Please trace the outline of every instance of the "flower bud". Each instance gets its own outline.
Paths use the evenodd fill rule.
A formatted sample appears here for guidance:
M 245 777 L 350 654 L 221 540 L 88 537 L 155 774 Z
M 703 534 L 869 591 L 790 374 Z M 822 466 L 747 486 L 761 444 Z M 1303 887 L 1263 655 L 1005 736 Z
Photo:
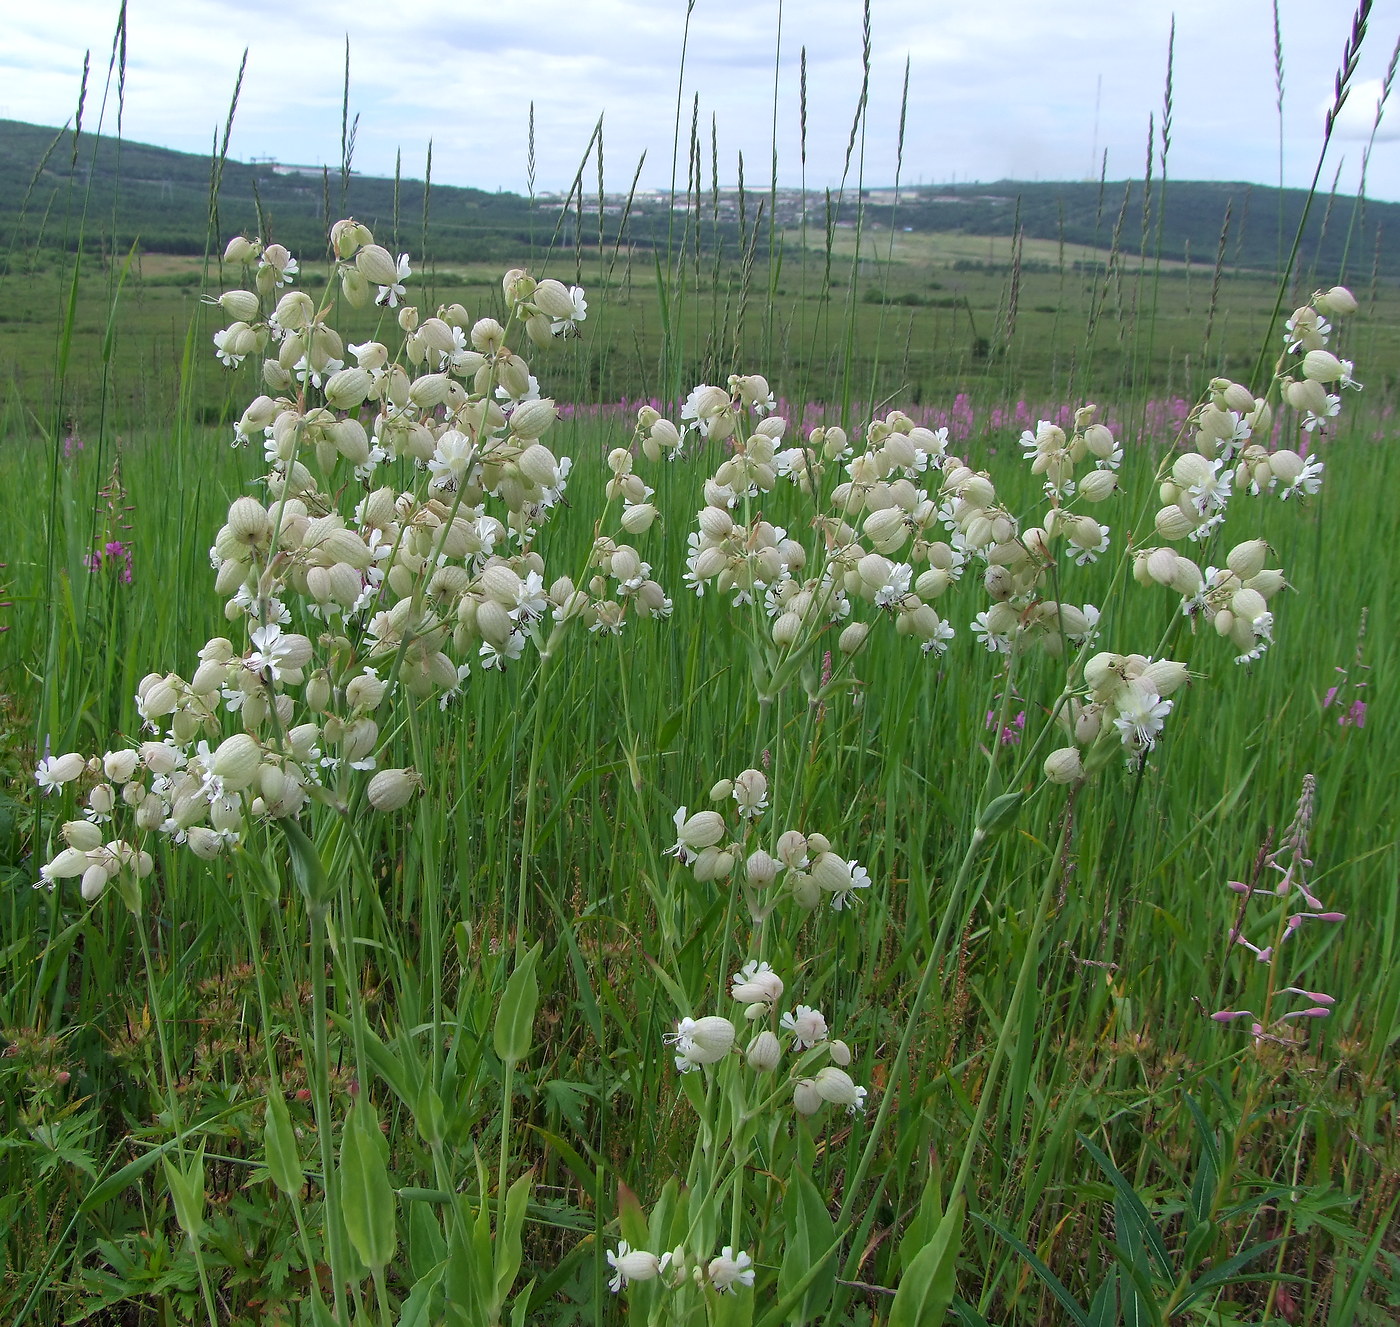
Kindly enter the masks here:
M 853 622 L 843 629 L 838 639 L 838 647 L 842 654 L 849 656 L 855 655 L 864 645 L 870 629 L 868 624 L 860 622 Z
M 828 1054 L 835 1064 L 844 1067 L 849 1065 L 852 1061 L 853 1055 L 850 1047 L 842 1039 L 831 1040 L 827 1045 Z
M 1087 501 L 1097 503 L 1110 497 L 1119 487 L 1117 478 L 1113 471 L 1097 469 L 1085 475 L 1079 486 L 1079 492 Z
M 749 884 L 757 889 L 765 888 L 773 882 L 779 870 L 779 863 L 766 851 L 759 849 L 750 855 L 745 864 L 745 873 Z
M 193 825 L 187 828 L 187 844 L 196 856 L 204 860 L 211 860 L 219 855 L 225 845 L 221 834 L 205 826 Z
M 331 409 L 350 410 L 363 403 L 370 391 L 372 380 L 370 373 L 364 367 L 353 367 L 339 370 L 330 377 L 325 386 L 326 403 Z
M 1288 381 L 1283 392 L 1288 402 L 1295 410 L 1325 417 L 1328 408 L 1327 393 L 1322 383 L 1309 377 L 1301 381 Z
M 423 785 L 423 779 L 411 768 L 380 770 L 370 781 L 367 792 L 371 805 L 378 811 L 387 813 L 401 809 Z
M 360 249 L 355 258 L 355 264 L 357 269 L 369 283 L 379 286 L 392 286 L 398 282 L 398 266 L 389 252 L 380 245 L 369 244 Z
M 782 1050 L 780 1041 L 772 1031 L 766 1029 L 759 1032 L 751 1041 L 745 1053 L 746 1063 L 755 1070 L 761 1072 L 771 1072 L 780 1061 Z
M 1325 350 L 1310 350 L 1304 357 L 1302 368 L 1307 379 L 1321 383 L 1330 383 L 1341 377 L 1343 372 L 1342 362 L 1336 356 Z
M 62 836 L 69 847 L 83 853 L 88 852 L 98 847 L 102 841 L 102 832 L 99 826 L 87 820 L 75 820 L 64 823 L 61 830 Z
M 1316 293 L 1313 298 L 1314 305 L 1323 313 L 1342 316 L 1355 312 L 1358 306 L 1356 299 L 1346 287 L 1334 286 L 1327 291 Z
M 83 873 L 80 886 L 81 897 L 88 902 L 92 902 L 100 897 L 111 877 L 107 865 L 103 863 L 98 863 L 89 866 Z
M 795 1110 L 800 1114 L 808 1116 L 813 1115 L 820 1109 L 823 1099 L 814 1081 L 810 1079 L 799 1080 L 794 1086 L 793 1093 L 793 1102 Z
M 1158 536 L 1167 540 L 1178 540 L 1184 538 L 1197 528 L 1197 522 L 1177 505 L 1163 507 L 1159 510 L 1153 522 Z
M 1044 772 L 1047 779 L 1051 782 L 1059 784 L 1071 784 L 1082 780 L 1085 773 L 1078 747 L 1071 746 L 1055 750 L 1044 761 Z
M 214 753 L 210 765 L 210 772 L 220 778 L 228 791 L 239 791 L 251 785 L 262 759 L 262 750 L 258 742 L 248 734 L 236 734 L 223 742 Z

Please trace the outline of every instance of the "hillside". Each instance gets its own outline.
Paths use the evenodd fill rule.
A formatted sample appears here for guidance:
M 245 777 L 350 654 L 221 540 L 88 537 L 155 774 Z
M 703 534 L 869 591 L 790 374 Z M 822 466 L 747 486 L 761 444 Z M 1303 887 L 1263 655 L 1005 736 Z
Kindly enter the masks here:
M 805 217 L 809 243 L 821 245 L 829 226 L 850 226 L 860 216 L 870 225 L 922 232 L 1024 237 L 1106 249 L 1116 242 L 1127 252 L 1152 251 L 1159 237 L 1162 257 L 1213 264 L 1220 252 L 1228 266 L 1273 271 L 1295 230 L 1305 202 L 1304 192 L 1239 183 L 1153 181 L 1144 207 L 1144 182 L 997 182 L 893 190 L 873 188 L 839 199 L 781 189 L 772 203 L 778 223 L 792 236 Z M 583 245 L 597 244 L 600 231 L 596 194 L 567 209 L 563 195 L 544 195 L 532 201 L 515 194 L 432 184 L 425 209 L 423 181 L 385 179 L 268 162 L 228 162 L 223 167 L 218 196 L 217 234 L 261 231 L 306 254 L 323 244 L 328 220 L 350 213 L 370 223 L 386 243 L 426 251 L 440 261 L 493 260 L 545 245 L 556 232 L 570 246 L 580 210 Z M 7 247 L 70 247 L 76 242 L 74 218 L 86 193 L 89 213 L 107 244 L 173 254 L 202 254 L 210 228 L 211 158 L 85 134 L 75 143 L 71 132 L 0 119 L 0 243 Z M 1383 241 L 1400 232 L 1400 204 L 1321 198 L 1313 205 L 1301 266 L 1360 282 L 1373 275 L 1400 278 L 1400 247 Z M 605 245 L 613 243 L 625 215 L 627 241 L 642 248 L 662 241 L 677 225 L 669 196 L 646 192 L 631 200 L 610 193 L 602 201 L 601 231 Z M 702 226 L 706 244 L 717 240 L 737 253 L 744 231 L 771 202 L 766 191 L 708 190 L 685 215 Z

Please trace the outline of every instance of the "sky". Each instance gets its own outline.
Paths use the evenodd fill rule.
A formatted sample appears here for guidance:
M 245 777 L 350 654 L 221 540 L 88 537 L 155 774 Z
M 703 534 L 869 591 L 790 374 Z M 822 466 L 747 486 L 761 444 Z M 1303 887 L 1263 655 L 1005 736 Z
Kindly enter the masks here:
M 244 47 L 248 57 L 228 149 L 232 158 L 338 166 L 347 37 L 351 114 L 360 116 L 353 165 L 366 174 L 392 175 L 400 153 L 404 178 L 422 178 L 430 142 L 434 181 L 524 192 L 530 187 L 530 104 L 534 106 L 534 189 L 568 190 L 601 115 L 605 188 L 625 193 L 641 163 L 641 187 L 671 187 L 679 100 L 680 186 L 683 190 L 693 115 L 699 119 L 705 188 L 711 184 L 714 144 L 721 185 L 736 183 L 742 154 L 746 185 L 767 188 L 776 152 L 779 185 L 819 188 L 841 184 L 862 84 L 863 0 L 694 0 L 687 31 L 686 0 L 420 0 L 392 9 L 322 0 L 128 0 L 123 134 L 127 139 L 205 154 L 226 120 Z M 869 185 L 1089 178 L 1123 179 L 1144 173 L 1150 121 L 1159 155 L 1173 9 L 1160 0 L 871 0 L 869 107 L 849 167 Z M 1305 186 L 1312 180 L 1354 0 L 1277 0 L 1283 55 L 1282 125 L 1277 104 L 1272 0 L 1181 0 L 1176 4 L 1169 176 L 1278 184 Z M 74 115 L 85 49 L 94 68 L 83 125 L 94 128 L 112 51 L 120 0 L 62 0 L 10 8 L 0 60 L 0 117 L 58 126 Z M 1378 97 L 1400 33 L 1400 0 L 1375 0 L 1351 95 L 1337 123 L 1321 180 L 1354 193 L 1365 161 L 1367 193 L 1400 202 L 1400 109 L 1390 108 L 1373 139 Z M 115 130 L 115 81 L 105 111 L 104 131 Z M 906 66 L 908 81 L 902 160 L 898 148 Z M 805 136 L 799 69 L 806 50 Z M 583 179 L 596 191 L 596 159 L 589 160 Z

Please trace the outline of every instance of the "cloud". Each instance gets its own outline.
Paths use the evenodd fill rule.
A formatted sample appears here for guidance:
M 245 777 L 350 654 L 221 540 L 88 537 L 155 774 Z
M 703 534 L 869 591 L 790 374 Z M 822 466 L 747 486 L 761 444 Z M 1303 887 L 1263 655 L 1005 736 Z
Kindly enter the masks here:
M 1376 143 L 1400 140 L 1400 121 L 1389 104 L 1382 110 L 1383 79 L 1373 78 L 1358 83 L 1351 88 L 1334 125 L 1334 135 L 1349 140 L 1371 141 L 1373 131 Z M 1320 108 L 1320 114 L 1325 115 L 1331 104 L 1331 98 Z
M 201 152 L 225 120 L 241 51 L 250 53 L 230 146 L 235 157 L 266 156 L 308 164 L 339 162 L 345 38 L 350 40 L 350 109 L 360 115 L 355 165 L 366 172 L 391 174 L 401 149 L 405 174 L 420 174 L 431 140 L 435 175 L 442 182 L 519 189 L 525 187 L 529 106 L 535 104 L 535 175 L 540 188 L 567 188 L 600 114 L 609 187 L 625 188 L 645 151 L 644 186 L 669 184 L 679 95 L 678 177 L 687 178 L 693 115 L 702 176 L 707 188 L 716 156 L 722 182 L 734 182 L 742 152 L 746 181 L 765 188 L 776 146 L 782 183 L 806 182 L 816 187 L 839 185 L 864 77 L 860 0 L 808 0 L 783 7 L 780 45 L 777 0 L 697 0 L 686 31 L 686 0 L 530 0 L 510 6 L 476 0 L 421 0 L 394 13 L 323 0 L 145 0 L 131 6 L 124 129 L 131 138 Z M 993 0 L 938 6 L 923 0 L 871 0 L 871 49 L 865 129 L 850 166 L 872 184 L 916 180 L 1084 177 L 1107 151 L 1111 178 L 1142 174 L 1149 119 L 1161 134 L 1171 12 L 1157 0 Z M 1232 0 L 1225 25 L 1218 0 L 1177 0 L 1170 171 L 1176 178 L 1276 179 L 1280 129 L 1275 105 L 1271 0 Z M 95 78 L 105 73 L 117 0 L 65 0 L 64 6 L 27 6 L 9 18 L 0 64 L 0 115 L 57 125 L 72 114 L 84 43 L 92 43 Z M 1314 0 L 1279 0 L 1285 55 L 1284 158 L 1290 184 L 1307 181 L 1320 139 L 1317 105 L 1328 94 L 1350 15 Z M 1369 138 L 1384 51 L 1365 48 L 1355 90 L 1337 127 L 1339 145 Z M 1377 150 L 1369 178 L 1377 197 L 1400 197 L 1400 162 Z M 1400 7 L 1400 0 L 1377 0 L 1371 27 Z M 806 49 L 805 139 L 798 68 Z M 906 122 L 903 161 L 896 154 L 901 114 Z M 910 69 L 907 105 L 901 105 L 906 58 Z M 1379 139 L 1400 136 L 1388 118 Z

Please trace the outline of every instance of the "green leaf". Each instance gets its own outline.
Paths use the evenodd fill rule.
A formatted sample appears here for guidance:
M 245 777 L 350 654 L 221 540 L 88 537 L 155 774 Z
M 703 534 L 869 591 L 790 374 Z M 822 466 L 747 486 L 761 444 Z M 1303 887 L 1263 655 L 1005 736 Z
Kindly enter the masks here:
M 314 911 L 324 908 L 333 891 L 316 847 L 297 822 L 289 817 L 275 821 L 285 835 L 290 852 L 293 875 L 309 907 Z
M 507 1064 L 517 1063 L 529 1054 L 539 993 L 535 968 L 543 946 L 541 941 L 531 948 L 517 964 L 506 984 L 493 1029 L 493 1042 L 497 1055 Z
M 362 1262 L 373 1270 L 382 1269 L 393 1256 L 396 1245 L 394 1194 L 388 1178 L 387 1148 L 375 1111 L 363 1092 L 356 1100 L 346 1120 L 342 1137 L 340 1186 L 341 1212 L 350 1241 Z
M 533 1170 L 522 1174 L 511 1186 L 506 1195 L 503 1227 L 496 1232 L 496 1247 L 493 1321 L 506 1300 L 518 1274 L 522 1259 L 522 1231 L 533 1180 Z
M 292 1197 L 299 1192 L 304 1182 L 304 1174 L 294 1132 L 285 1102 L 279 1091 L 268 1092 L 264 1133 L 265 1163 L 276 1187 L 285 1194 Z
M 825 1202 L 806 1171 L 800 1168 L 795 1171 L 783 1200 L 784 1224 L 787 1230 L 787 1242 L 778 1278 L 779 1296 L 786 1296 L 802 1280 L 821 1250 L 828 1248 L 836 1238 L 836 1229 Z M 809 1283 L 799 1302 L 794 1304 L 788 1321 L 793 1324 L 824 1320 L 835 1282 L 836 1270 L 834 1262 L 823 1264 L 821 1275 Z
M 890 1310 L 888 1327 L 939 1327 L 944 1321 L 956 1287 L 956 1261 L 961 1242 L 964 1213 L 963 1197 L 959 1195 L 944 1214 L 933 1237 L 914 1255 L 901 1279 Z
M 431 1327 L 438 1315 L 434 1312 L 434 1300 L 440 1298 L 439 1286 L 447 1269 L 447 1260 L 443 1259 L 432 1267 L 427 1273 L 416 1282 L 402 1307 L 397 1327 Z
M 1082 1133 L 1076 1133 L 1078 1139 L 1109 1178 L 1120 1200 L 1114 1205 L 1121 1226 L 1130 1223 L 1137 1227 L 1151 1259 L 1163 1281 L 1174 1284 L 1176 1276 L 1168 1250 L 1159 1230 L 1141 1199 L 1129 1182 L 1103 1151 Z
M 413 1114 L 416 1129 L 423 1141 L 431 1146 L 441 1143 L 445 1136 L 445 1120 L 442 1100 L 429 1079 L 425 1077 L 417 1094 Z
M 983 810 L 979 816 L 977 826 L 985 835 L 990 836 L 1009 830 L 1014 824 L 1025 795 L 1021 792 L 1008 792 L 993 799 Z
M 1357 1266 L 1352 1280 L 1344 1294 L 1340 1293 L 1340 1277 L 1334 1288 L 1332 1306 L 1328 1321 L 1328 1327 L 1346 1327 L 1354 1321 L 1374 1263 L 1386 1234 L 1392 1229 L 1391 1225 L 1400 1197 L 1391 1202 L 1384 1219 L 1380 1221 Z
M 973 1218 L 991 1230 L 1014 1249 L 1025 1259 L 1070 1316 L 1079 1327 L 1088 1327 L 1088 1318 L 1083 1308 L 1053 1272 L 1034 1252 L 1030 1247 L 1013 1234 L 983 1215 L 973 1212 Z
M 1116 1327 L 1119 1321 L 1118 1310 L 1118 1288 L 1116 1271 L 1111 1270 L 1095 1295 L 1088 1314 L 1088 1327 Z
M 202 1147 L 189 1161 L 183 1169 L 167 1155 L 161 1156 L 167 1184 L 170 1191 L 178 1223 L 188 1236 L 197 1243 L 200 1239 L 204 1228 L 203 1214 L 205 1193 L 203 1155 Z

